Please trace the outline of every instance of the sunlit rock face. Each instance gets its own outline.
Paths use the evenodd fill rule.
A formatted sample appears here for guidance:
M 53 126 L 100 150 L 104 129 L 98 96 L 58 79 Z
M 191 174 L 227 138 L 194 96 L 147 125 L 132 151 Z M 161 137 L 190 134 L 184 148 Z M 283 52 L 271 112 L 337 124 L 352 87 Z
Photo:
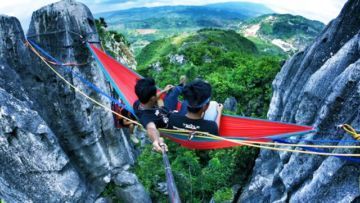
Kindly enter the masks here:
M 360 28 L 360 0 L 350 0 L 345 5 L 338 17 L 329 23 L 320 36 L 305 50 L 296 54 L 288 60 L 273 82 L 274 91 L 268 115 L 268 119 L 314 126 L 318 129 L 318 133 L 301 136 L 301 138 L 320 140 L 327 139 L 352 140 L 351 136 L 336 128 L 337 124 L 347 123 L 356 128 L 360 129 L 360 38 L 359 34 Z M 309 155 L 262 150 L 256 162 L 252 176 L 248 184 L 243 190 L 239 202 L 346 202 L 359 201 L 360 194 L 359 187 L 360 166 L 352 161 L 335 157 Z M 329 151 L 336 153 L 354 153 L 357 151 L 346 149 Z M 335 143 L 343 146 L 348 143 Z
M 108 183 L 113 180 L 120 187 L 118 196 L 126 202 L 150 202 L 149 196 L 134 175 L 127 171 L 130 165 L 134 164 L 133 152 L 121 130 L 115 129 L 112 114 L 89 101 L 78 92 L 68 86 L 53 72 L 26 46 L 24 34 L 19 22 L 16 18 L 5 16 L 0 16 L 0 158 L 0 197 L 8 202 L 74 202 L 95 201 Z M 95 92 L 78 79 L 75 75 L 81 75 L 104 91 L 109 93 L 109 87 L 86 46 L 86 41 L 97 43 L 99 39 L 91 12 L 85 5 L 69 0 L 65 0 L 42 8 L 34 12 L 28 32 L 27 37 L 62 62 L 72 62 L 80 65 L 71 67 L 72 71 L 62 66 L 54 66 L 56 70 L 79 89 L 110 108 L 110 101 Z M 125 174 L 132 179 L 125 184 L 121 182 L 125 178 L 120 178 L 121 174 Z M 137 195 L 128 195 L 135 191 Z
M 15 71 L 6 63 L 0 61 L 0 163 L 1 161 L 0 169 L 1 173 L 0 178 L 0 197 L 8 202 L 40 202 L 45 199 L 49 202 L 55 202 L 62 198 L 63 201 L 80 200 L 86 200 L 87 189 L 77 170 L 70 162 L 70 160 L 59 144 L 58 140 L 46 123 L 37 112 L 31 109 L 31 101 L 23 88 L 21 80 Z

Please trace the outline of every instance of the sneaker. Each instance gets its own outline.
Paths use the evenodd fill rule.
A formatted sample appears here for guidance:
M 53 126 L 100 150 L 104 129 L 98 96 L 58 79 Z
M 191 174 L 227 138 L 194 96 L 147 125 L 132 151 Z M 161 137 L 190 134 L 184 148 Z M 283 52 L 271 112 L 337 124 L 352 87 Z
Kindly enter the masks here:
M 187 81 L 187 77 L 184 75 L 182 75 L 179 80 L 179 85 L 185 86 Z
M 135 138 L 137 137 L 133 134 L 130 135 L 130 139 L 134 144 L 138 144 L 139 142 L 138 138 Z

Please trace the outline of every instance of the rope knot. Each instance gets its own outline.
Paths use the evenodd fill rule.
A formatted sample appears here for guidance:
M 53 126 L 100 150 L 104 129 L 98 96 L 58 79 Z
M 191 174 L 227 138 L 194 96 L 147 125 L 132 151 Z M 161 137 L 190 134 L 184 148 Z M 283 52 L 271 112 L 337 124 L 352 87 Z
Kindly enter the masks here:
M 351 135 L 352 135 L 355 140 L 360 140 L 360 134 L 358 134 L 354 128 L 348 124 L 343 124 L 341 127 L 348 133 Z
M 188 139 L 189 141 L 193 139 L 195 135 L 196 131 L 193 131 L 189 133 L 189 138 Z

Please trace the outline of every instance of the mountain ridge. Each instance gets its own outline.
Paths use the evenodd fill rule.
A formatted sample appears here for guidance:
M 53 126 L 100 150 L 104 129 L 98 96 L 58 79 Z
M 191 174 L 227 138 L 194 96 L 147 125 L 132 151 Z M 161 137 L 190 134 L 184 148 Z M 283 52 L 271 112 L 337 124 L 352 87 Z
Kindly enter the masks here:
M 182 5 L 170 6 L 172 5 L 167 6 L 147 7 L 140 7 L 121 10 L 116 10 L 107 12 L 95 13 L 94 16 L 97 17 L 113 17 L 120 14 L 142 14 L 145 13 L 151 16 L 160 14 L 153 11 L 158 11 L 162 12 L 167 11 L 168 13 L 171 9 L 175 9 L 175 11 L 186 11 L 186 9 L 194 9 L 207 8 L 215 11 L 224 10 L 232 12 L 239 14 L 242 12 L 246 11 L 249 16 L 257 16 L 263 14 L 270 13 L 274 13 L 271 9 L 267 7 L 262 4 L 257 3 L 241 2 L 227 2 L 223 3 L 219 3 L 202 5 Z M 243 14 L 242 18 L 243 17 L 247 16 Z M 135 17 L 135 19 L 139 19 Z M 249 14 L 254 13 L 256 14 Z
M 236 22 L 265 14 L 272 13 L 273 11 L 267 7 L 261 4 L 236 2 L 234 3 L 222 3 L 196 6 L 190 5 L 169 6 L 147 7 L 134 8 L 122 10 L 100 13 L 96 14 L 95 17 L 99 18 L 101 17 L 105 18 L 110 28 L 115 30 L 134 29 L 168 29 L 191 28 L 223 27 Z

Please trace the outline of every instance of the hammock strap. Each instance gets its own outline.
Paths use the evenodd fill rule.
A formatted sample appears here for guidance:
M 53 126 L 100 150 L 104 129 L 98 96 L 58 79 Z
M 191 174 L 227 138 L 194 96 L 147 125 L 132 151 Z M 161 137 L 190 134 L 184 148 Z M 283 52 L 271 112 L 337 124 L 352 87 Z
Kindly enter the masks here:
M 299 144 L 287 142 L 285 140 L 279 139 L 273 139 L 273 141 L 280 141 L 278 142 L 285 141 L 282 143 L 270 142 L 258 141 L 258 140 L 263 138 L 251 139 L 252 140 L 245 139 L 227 138 L 223 136 L 218 136 L 203 132 L 183 130 L 159 129 L 161 132 L 171 134 L 177 133 L 175 134 L 182 135 L 190 137 L 188 138 L 189 140 L 194 138 L 195 137 L 213 139 L 213 141 L 216 137 L 220 137 L 225 139 L 225 141 L 231 140 L 238 141 L 245 143 L 248 143 L 266 145 L 278 146 L 287 147 L 300 147 L 331 148 L 335 148 L 342 149 L 340 148 L 351 149 L 360 149 L 360 146 L 338 145 L 325 145 L 305 144 Z M 215 139 L 218 140 L 220 139 Z
M 132 123 L 141 127 L 142 129 L 142 125 L 138 122 L 128 118 L 114 111 L 110 108 L 101 103 L 93 98 L 89 96 L 72 84 L 67 80 L 58 72 L 45 60 L 41 57 L 40 53 L 29 43 L 29 48 L 44 62 L 56 75 L 68 85 L 72 88 L 77 92 L 78 92 L 86 98 L 93 102 L 94 103 L 100 106 L 116 115 Z M 118 101 L 117 103 L 119 103 Z
M 134 112 L 128 108 L 122 103 L 113 97 L 109 95 L 103 91 L 94 84 L 86 79 L 79 73 L 78 73 L 72 69 L 65 66 L 64 65 L 65 72 L 70 72 L 82 82 L 89 87 L 112 102 L 118 105 L 120 106 L 118 107 L 124 108 L 128 111 L 132 113 L 134 116 Z M 42 52 L 40 53 L 43 55 L 38 55 L 39 58 L 45 62 L 45 61 L 49 63 L 49 61 L 47 61 L 45 57 L 41 56 L 44 55 L 52 60 L 56 61 L 56 63 L 62 63 L 60 62 L 48 53 L 35 43 L 30 40 L 27 41 L 24 44 L 30 48 L 37 48 L 35 49 L 40 51 L 36 53 Z M 28 46 L 32 45 L 31 46 L 31 47 Z
M 360 158 L 347 157 L 339 156 L 335 156 L 335 157 L 346 160 L 351 162 L 360 163 Z M 309 151 L 318 152 L 327 152 L 322 149 L 316 149 L 312 147 L 303 147 L 301 148 L 305 149 Z M 283 140 L 279 142 L 287 143 L 289 143 L 291 142 L 283 141 Z
M 264 145 L 281 145 L 290 147 L 297 146 L 297 144 L 274 143 L 263 142 L 249 141 L 236 140 L 214 135 L 207 133 L 201 133 L 205 135 L 199 135 L 196 137 L 201 137 L 216 140 L 225 141 L 241 145 L 258 148 L 262 149 L 266 149 L 270 150 L 288 152 L 299 153 L 316 155 L 329 156 L 338 156 L 345 157 L 347 156 L 360 157 L 360 154 L 356 154 L 338 153 L 318 152 L 312 151 L 307 151 L 295 149 L 280 148 L 268 146 L 261 146 Z M 183 134 L 177 133 L 178 135 L 189 136 L 189 134 Z M 310 145 L 306 145 L 309 147 L 313 147 Z M 348 147 L 350 146 L 345 146 Z
M 24 45 L 28 46 L 29 42 L 32 45 L 44 55 L 49 58 L 47 60 L 44 56 L 43 58 L 49 63 L 53 65 L 64 66 L 84 66 L 90 64 L 90 62 L 77 63 L 69 62 L 64 63 L 56 59 L 48 53 L 38 45 L 36 43 L 29 39 L 28 38 Z M 50 59 L 51 59 L 52 60 L 48 60 Z

